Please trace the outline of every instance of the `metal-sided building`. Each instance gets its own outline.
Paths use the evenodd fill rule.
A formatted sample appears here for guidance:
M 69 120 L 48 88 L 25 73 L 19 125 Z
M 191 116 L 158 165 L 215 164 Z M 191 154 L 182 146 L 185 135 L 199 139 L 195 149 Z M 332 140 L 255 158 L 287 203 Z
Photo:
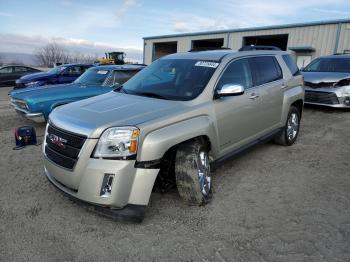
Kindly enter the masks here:
M 304 23 L 238 29 L 214 31 L 168 35 L 148 37 L 144 37 L 144 49 L 143 59 L 145 64 L 149 64 L 153 61 L 167 54 L 179 52 L 186 52 L 192 49 L 205 49 L 227 47 L 236 50 L 246 45 L 269 45 L 276 46 L 284 50 L 290 50 L 295 52 L 297 63 L 299 67 L 305 66 L 313 59 L 319 56 L 337 53 L 350 53 L 350 19 Z

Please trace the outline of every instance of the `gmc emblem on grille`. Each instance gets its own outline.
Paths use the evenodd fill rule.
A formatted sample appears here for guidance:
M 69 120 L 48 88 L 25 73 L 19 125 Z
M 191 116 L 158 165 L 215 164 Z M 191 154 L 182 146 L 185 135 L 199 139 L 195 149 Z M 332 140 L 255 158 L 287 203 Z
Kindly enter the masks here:
M 52 144 L 54 144 L 62 148 L 63 148 L 67 147 L 65 145 L 67 142 L 67 140 L 60 137 L 54 134 L 49 134 L 48 137 Z

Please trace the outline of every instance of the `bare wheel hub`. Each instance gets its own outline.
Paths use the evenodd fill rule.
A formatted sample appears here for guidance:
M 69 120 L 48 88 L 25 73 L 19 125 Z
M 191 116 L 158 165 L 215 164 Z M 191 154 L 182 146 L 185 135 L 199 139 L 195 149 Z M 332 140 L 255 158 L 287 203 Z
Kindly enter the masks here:
M 297 114 L 293 112 L 294 113 L 291 113 L 288 119 L 287 126 L 287 137 L 289 141 L 292 141 L 297 135 L 299 127 L 299 118 Z
M 206 196 L 210 193 L 211 187 L 211 181 L 210 166 L 208 153 L 201 150 L 198 156 L 198 176 L 200 188 L 203 195 Z

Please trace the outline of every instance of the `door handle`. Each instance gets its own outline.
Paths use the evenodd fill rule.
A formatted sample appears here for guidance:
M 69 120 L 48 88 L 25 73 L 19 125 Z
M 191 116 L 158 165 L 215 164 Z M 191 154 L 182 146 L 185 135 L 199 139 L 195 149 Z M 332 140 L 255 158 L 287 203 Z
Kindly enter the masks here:
M 253 92 L 249 98 L 253 100 L 256 100 L 254 99 L 259 98 L 259 94 L 254 93 Z
M 281 89 L 284 89 L 288 87 L 286 84 L 282 84 L 281 87 Z

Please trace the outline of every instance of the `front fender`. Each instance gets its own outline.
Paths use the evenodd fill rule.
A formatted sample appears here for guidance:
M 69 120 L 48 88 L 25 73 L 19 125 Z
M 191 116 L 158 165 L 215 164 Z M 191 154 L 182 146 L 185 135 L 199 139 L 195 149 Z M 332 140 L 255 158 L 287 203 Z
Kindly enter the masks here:
M 149 161 L 161 159 L 168 149 L 180 143 L 191 139 L 196 137 L 203 136 L 207 136 L 211 144 L 211 151 L 215 154 L 218 150 L 216 140 L 216 136 L 215 127 L 213 121 L 207 116 L 200 116 L 193 118 L 189 119 L 166 126 L 151 132 L 144 136 L 142 143 L 139 148 L 139 152 L 137 158 L 138 161 Z

